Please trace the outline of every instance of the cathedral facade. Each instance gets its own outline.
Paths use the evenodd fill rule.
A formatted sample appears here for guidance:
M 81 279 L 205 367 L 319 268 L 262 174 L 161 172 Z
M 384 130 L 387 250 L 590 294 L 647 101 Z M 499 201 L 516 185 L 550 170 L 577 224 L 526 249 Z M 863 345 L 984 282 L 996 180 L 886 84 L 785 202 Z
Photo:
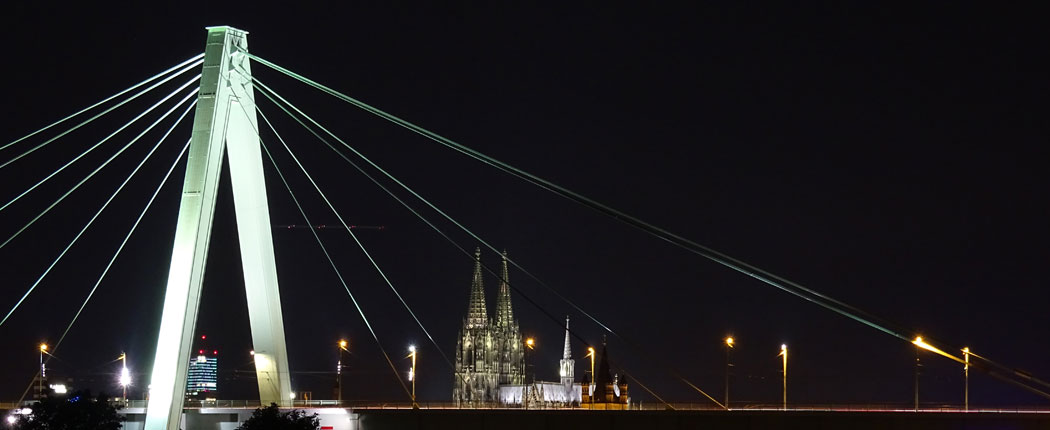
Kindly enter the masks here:
M 475 253 L 475 261 L 470 293 L 467 316 L 463 319 L 456 346 L 453 391 L 453 402 L 462 407 L 492 406 L 584 407 L 594 409 L 626 409 L 629 403 L 626 377 L 610 377 L 610 368 L 603 346 L 597 378 L 587 374 L 583 383 L 576 382 L 575 361 L 572 356 L 568 316 L 566 316 L 563 355 L 555 368 L 552 362 L 550 369 L 558 369 L 558 381 L 539 381 L 532 375 L 526 375 L 525 362 L 525 347 L 518 323 L 514 316 L 510 290 L 507 253 L 503 253 L 494 317 L 490 317 L 487 307 L 479 248 Z M 541 369 L 548 366 L 540 364 Z
M 525 381 L 522 366 L 524 347 L 518 323 L 514 317 L 510 289 L 507 283 L 509 273 L 506 252 L 503 256 L 494 317 L 490 319 L 486 303 L 479 248 L 475 253 L 475 263 L 467 315 L 460 330 L 455 351 L 455 380 L 453 386 L 453 402 L 462 405 L 479 405 L 500 402 L 500 385 L 520 385 Z

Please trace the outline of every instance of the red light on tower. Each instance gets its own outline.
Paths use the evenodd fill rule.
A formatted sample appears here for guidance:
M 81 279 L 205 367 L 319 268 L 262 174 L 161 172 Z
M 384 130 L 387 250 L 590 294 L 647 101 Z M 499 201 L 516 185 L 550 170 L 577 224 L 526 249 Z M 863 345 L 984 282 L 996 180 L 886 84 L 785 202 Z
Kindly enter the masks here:
M 202 335 L 201 338 L 202 340 L 206 339 L 206 335 Z
M 213 355 L 217 355 L 217 350 L 213 350 Z
M 203 354 L 203 350 L 199 350 L 199 354 Z

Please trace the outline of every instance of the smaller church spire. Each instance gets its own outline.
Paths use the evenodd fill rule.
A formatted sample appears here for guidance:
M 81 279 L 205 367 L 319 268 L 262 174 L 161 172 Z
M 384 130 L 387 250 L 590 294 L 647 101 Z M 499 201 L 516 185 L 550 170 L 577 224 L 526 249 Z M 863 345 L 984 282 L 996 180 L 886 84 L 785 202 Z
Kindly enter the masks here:
M 559 362 L 561 383 L 567 387 L 571 387 L 575 379 L 574 372 L 575 366 L 575 362 L 571 355 L 570 344 L 569 321 L 569 317 L 567 314 L 566 319 L 566 331 L 563 355 L 563 357 Z
M 613 381 L 607 356 L 607 346 L 603 337 L 603 344 L 600 356 L 598 369 L 593 381 L 595 385 L 594 394 L 595 402 L 602 403 L 600 402 L 611 403 L 614 401 L 613 397 L 615 393 L 612 387 Z
M 475 252 L 475 264 L 472 282 L 467 321 L 467 328 L 478 327 L 483 327 L 487 326 L 487 307 L 485 301 L 485 297 L 482 274 L 482 268 L 480 260 L 481 251 L 479 246 Z
M 563 359 L 568 359 L 572 358 L 571 356 L 570 343 L 569 320 L 568 314 L 566 317 L 565 334 L 563 355 Z

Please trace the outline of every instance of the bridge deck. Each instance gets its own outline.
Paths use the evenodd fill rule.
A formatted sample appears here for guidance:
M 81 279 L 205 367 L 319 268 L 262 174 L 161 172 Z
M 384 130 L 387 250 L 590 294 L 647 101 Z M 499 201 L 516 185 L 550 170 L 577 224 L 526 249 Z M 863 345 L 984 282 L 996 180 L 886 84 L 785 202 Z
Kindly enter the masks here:
M 409 429 L 490 429 L 508 430 L 567 429 L 577 430 L 586 429 L 690 429 L 701 428 L 724 429 L 847 429 L 851 430 L 884 429 L 916 429 L 929 430 L 971 428 L 1050 429 L 1050 412 L 871 412 L 849 411 L 601 411 L 575 410 L 472 410 L 440 409 L 420 410 L 356 409 L 359 430 Z

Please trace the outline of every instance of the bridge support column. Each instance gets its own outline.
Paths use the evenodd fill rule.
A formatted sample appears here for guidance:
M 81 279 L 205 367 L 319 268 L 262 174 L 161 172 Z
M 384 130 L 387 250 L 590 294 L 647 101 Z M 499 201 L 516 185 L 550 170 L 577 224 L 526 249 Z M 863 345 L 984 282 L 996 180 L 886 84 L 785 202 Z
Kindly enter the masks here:
M 248 58 L 238 51 L 247 49 L 246 32 L 228 27 L 209 27 L 201 83 L 193 127 L 158 340 L 151 381 L 150 396 L 145 425 L 147 430 L 177 430 L 182 413 L 188 368 L 192 345 L 224 151 L 228 148 L 237 225 L 261 401 L 264 405 L 270 403 L 287 404 L 291 392 L 283 325 L 265 186 Z

